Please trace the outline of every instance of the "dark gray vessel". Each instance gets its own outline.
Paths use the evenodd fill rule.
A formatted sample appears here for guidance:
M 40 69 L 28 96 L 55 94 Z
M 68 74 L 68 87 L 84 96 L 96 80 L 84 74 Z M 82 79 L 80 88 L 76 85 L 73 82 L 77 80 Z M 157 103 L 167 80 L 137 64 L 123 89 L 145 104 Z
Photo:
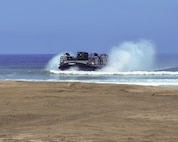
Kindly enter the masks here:
M 103 54 L 99 55 L 96 53 L 90 54 L 90 55 L 86 52 L 78 52 L 76 57 L 72 56 L 68 53 L 66 53 L 60 57 L 60 61 L 59 68 L 61 70 L 67 70 L 71 68 L 77 68 L 78 70 L 87 71 L 94 71 L 100 69 L 101 69 L 107 65 L 108 57 L 108 55 L 107 54 Z

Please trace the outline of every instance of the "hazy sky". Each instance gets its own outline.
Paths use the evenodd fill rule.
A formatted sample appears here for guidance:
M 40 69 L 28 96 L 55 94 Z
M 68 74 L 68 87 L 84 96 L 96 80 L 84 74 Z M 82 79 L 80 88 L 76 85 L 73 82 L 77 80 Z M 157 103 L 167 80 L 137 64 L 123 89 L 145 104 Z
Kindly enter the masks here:
M 178 53 L 178 0 L 0 0 L 0 54 L 7 53 L 13 54 L 14 53 L 59 53 L 65 51 L 78 52 L 76 51 L 101 52 L 109 52 L 112 47 L 121 43 L 124 41 L 136 41 L 140 39 L 147 39 L 153 41 L 156 46 L 157 52 L 162 53 Z

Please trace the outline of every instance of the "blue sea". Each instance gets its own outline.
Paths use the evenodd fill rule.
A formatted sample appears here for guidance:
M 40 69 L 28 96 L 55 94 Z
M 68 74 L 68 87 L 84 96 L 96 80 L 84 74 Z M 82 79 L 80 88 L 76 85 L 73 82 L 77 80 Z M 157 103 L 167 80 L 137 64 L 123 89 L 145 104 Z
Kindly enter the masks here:
M 6 80 L 25 81 L 42 82 L 40 81 L 47 82 L 80 82 L 99 83 L 122 84 L 131 84 L 151 86 L 178 86 L 178 54 L 161 54 L 155 55 L 152 66 L 150 68 L 144 69 L 145 68 L 140 69 L 140 68 L 120 70 L 111 70 L 89 71 L 75 71 L 77 70 L 62 71 L 58 70 L 59 59 L 61 54 L 57 55 L 51 54 L 32 54 L 24 55 L 26 54 L 20 55 L 8 55 L 4 54 L 0 56 L 0 80 Z M 143 66 L 143 64 L 147 64 L 145 61 L 138 66 Z M 116 64 L 120 64 L 119 60 Z M 129 64 L 133 64 L 132 62 Z

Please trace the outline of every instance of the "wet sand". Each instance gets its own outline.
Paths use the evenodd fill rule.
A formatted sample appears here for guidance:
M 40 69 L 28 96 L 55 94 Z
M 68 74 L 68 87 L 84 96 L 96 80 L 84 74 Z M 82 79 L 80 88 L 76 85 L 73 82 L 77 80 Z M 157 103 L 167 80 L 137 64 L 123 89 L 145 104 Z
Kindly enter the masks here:
M 154 141 L 167 142 L 178 142 L 178 87 L 150 87 L 130 85 L 119 85 L 76 83 L 37 82 L 4 81 L 0 81 L 0 142 L 14 141 L 19 142 L 23 141 L 28 142 L 86 142 L 137 142 L 141 141 L 148 142 Z

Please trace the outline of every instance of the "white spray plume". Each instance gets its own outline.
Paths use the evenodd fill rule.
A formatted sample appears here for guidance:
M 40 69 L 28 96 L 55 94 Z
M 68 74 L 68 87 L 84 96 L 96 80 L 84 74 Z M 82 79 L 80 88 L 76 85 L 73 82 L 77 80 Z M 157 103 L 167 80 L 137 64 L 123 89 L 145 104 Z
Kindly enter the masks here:
M 46 68 L 44 69 L 49 70 L 57 70 L 60 62 L 60 57 L 64 54 L 62 53 L 59 54 L 55 56 L 50 60 L 46 66 Z
M 154 45 L 151 41 L 147 40 L 141 40 L 137 42 L 129 41 L 124 42 L 118 46 L 113 47 L 109 55 L 109 64 L 102 70 L 107 71 L 128 71 L 143 70 L 147 70 L 152 68 L 153 67 L 154 57 L 155 52 Z
M 58 69 L 60 62 L 60 58 L 63 54 L 64 56 L 64 53 L 59 53 L 59 54 L 55 56 L 50 60 L 46 66 L 45 70 L 58 70 Z M 75 54 L 72 53 L 68 53 L 73 56 Z

